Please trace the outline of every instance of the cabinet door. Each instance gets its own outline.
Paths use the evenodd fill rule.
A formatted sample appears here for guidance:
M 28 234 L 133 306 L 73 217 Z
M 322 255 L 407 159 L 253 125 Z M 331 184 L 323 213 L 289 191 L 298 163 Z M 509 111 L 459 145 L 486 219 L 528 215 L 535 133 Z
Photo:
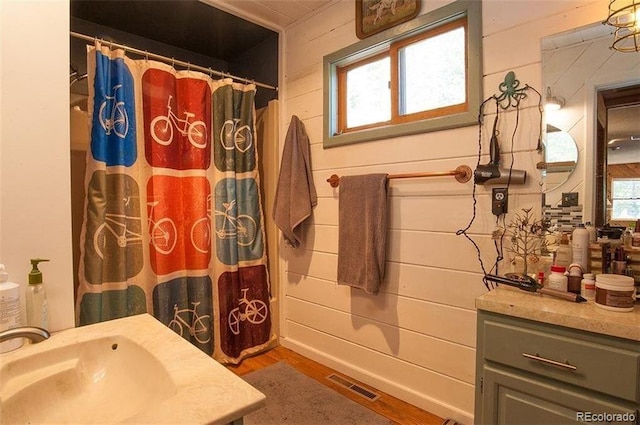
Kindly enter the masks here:
M 528 425 L 560 425 L 586 423 L 585 415 L 608 414 L 612 423 L 629 424 L 630 415 L 634 415 L 631 419 L 637 418 L 637 412 L 635 407 L 632 403 L 616 402 L 601 397 L 592 392 L 566 386 L 561 387 L 561 384 L 528 376 L 485 364 L 483 368 L 482 418 L 477 418 L 476 422 L 481 424 Z M 619 418 L 613 416 L 620 414 Z

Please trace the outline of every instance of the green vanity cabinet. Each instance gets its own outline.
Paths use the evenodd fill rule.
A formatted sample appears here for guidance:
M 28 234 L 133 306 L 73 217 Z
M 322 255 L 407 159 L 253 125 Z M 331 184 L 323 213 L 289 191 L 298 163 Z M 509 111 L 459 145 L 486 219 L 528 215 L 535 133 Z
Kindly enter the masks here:
M 640 342 L 541 322 L 478 309 L 477 335 L 475 410 L 475 423 L 491 425 L 497 424 L 514 425 L 532 424 L 541 425 L 583 423 L 608 423 L 637 424 L 640 407 Z

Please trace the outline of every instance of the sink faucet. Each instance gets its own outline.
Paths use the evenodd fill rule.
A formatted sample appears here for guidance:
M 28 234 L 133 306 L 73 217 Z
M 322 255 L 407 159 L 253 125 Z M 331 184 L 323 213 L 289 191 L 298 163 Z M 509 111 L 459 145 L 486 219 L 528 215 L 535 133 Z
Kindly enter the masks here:
M 51 336 L 49 332 L 43 328 L 35 327 L 16 327 L 0 332 L 0 343 L 16 338 L 26 338 L 30 339 L 34 343 L 38 343 L 43 341 L 47 339 Z

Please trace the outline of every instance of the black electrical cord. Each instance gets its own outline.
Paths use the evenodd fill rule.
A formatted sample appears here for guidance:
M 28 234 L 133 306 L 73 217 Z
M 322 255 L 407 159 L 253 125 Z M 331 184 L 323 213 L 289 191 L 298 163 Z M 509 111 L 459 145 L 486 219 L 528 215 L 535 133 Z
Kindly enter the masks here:
M 540 154 L 543 150 L 542 143 L 542 135 L 543 117 L 542 96 L 540 92 L 533 87 L 525 83 L 525 88 L 533 90 L 538 96 L 538 100 L 539 122 L 539 132 L 536 149 Z
M 474 180 L 472 193 L 473 205 L 473 211 L 471 220 L 465 228 L 457 231 L 456 235 L 463 235 L 466 239 L 470 241 L 476 250 L 479 263 L 483 273 L 483 283 L 488 290 L 494 289 L 498 284 L 487 279 L 487 272 L 482 259 L 480 249 L 476 242 L 467 233 L 475 220 L 477 213 L 476 185 Z M 496 249 L 496 259 L 491 270 L 492 273 L 498 274 L 499 263 L 504 259 L 504 239 L 506 232 L 506 215 L 502 214 L 502 219 L 503 229 L 500 236 L 498 245 L 498 239 L 494 239 L 494 245 Z M 482 133 L 483 115 L 485 104 L 493 99 L 496 101 L 496 114 L 500 113 L 498 109 L 499 103 L 497 97 L 493 95 L 482 102 L 479 108 L 478 119 L 478 157 L 476 170 L 480 164 L 482 152 Z M 520 111 L 519 102 L 516 107 L 516 123 L 511 138 L 511 160 L 506 188 L 507 192 L 510 186 L 515 158 L 514 150 L 516 133 L 519 127 Z M 539 127 L 539 134 L 536 148 L 539 153 L 542 149 L 542 140 L 541 142 L 543 116 L 542 111 L 542 97 L 539 91 L 527 84 L 524 89 L 531 89 L 538 95 Z M 496 226 L 499 227 L 500 217 L 496 217 Z
M 503 215 L 496 217 L 496 228 L 500 228 L 500 217 L 502 217 L 503 227 L 502 225 L 503 230 L 500 234 L 500 239 L 494 238 L 494 245 L 496 252 L 496 258 L 493 266 L 490 272 L 491 274 L 498 275 L 499 273 L 499 263 L 503 260 L 504 256 L 504 248 L 503 240 L 505 233 L 506 228 L 505 225 L 505 215 Z M 508 191 L 510 185 L 511 177 L 511 172 L 513 165 L 514 161 L 513 156 L 513 145 L 512 147 L 512 159 L 510 167 L 506 190 Z M 496 115 L 499 115 L 499 104 L 496 100 Z M 498 239 L 501 242 L 498 245 Z
M 498 247 L 498 240 L 493 241 L 496 247 L 497 255 L 494 268 L 495 268 L 495 274 L 499 276 L 499 264 L 504 258 L 504 238 L 507 230 L 506 221 L 506 215 L 502 215 L 502 226 L 503 230 L 500 236 L 500 243 Z M 515 146 L 515 137 L 519 126 L 520 112 L 520 103 L 516 107 L 516 119 L 514 129 L 511 138 L 511 161 L 509 169 L 509 173 L 506 186 L 506 190 L 508 191 L 510 187 L 513 167 L 515 162 L 514 148 Z M 496 220 L 497 226 L 499 226 L 499 216 Z
M 472 243 L 477 253 L 477 257 L 483 273 L 483 283 L 488 290 L 492 289 L 495 287 L 493 283 L 490 284 L 486 278 L 487 274 L 481 255 L 480 249 L 476 242 L 469 236 L 467 232 L 470 228 L 475 220 L 477 213 L 477 206 L 476 189 L 475 178 L 472 191 L 472 211 L 473 211 L 471 220 L 464 229 L 459 229 L 456 233 L 457 236 L 463 235 L 466 239 Z M 483 114 L 485 104 L 493 99 L 496 100 L 496 96 L 491 96 L 483 101 L 479 107 L 478 118 L 478 154 L 477 158 L 476 169 L 479 167 L 482 153 L 482 136 Z

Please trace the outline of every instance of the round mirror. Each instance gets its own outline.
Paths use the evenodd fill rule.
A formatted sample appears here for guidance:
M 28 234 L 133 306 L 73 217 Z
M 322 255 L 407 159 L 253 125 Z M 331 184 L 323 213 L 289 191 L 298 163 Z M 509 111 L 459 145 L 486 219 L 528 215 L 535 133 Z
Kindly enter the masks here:
M 568 133 L 552 125 L 547 125 L 545 141 L 544 142 L 544 154 L 545 160 L 537 165 L 542 171 L 542 175 L 545 186 L 545 193 L 554 190 L 568 180 L 575 168 L 578 160 L 578 150 L 576 142 Z

